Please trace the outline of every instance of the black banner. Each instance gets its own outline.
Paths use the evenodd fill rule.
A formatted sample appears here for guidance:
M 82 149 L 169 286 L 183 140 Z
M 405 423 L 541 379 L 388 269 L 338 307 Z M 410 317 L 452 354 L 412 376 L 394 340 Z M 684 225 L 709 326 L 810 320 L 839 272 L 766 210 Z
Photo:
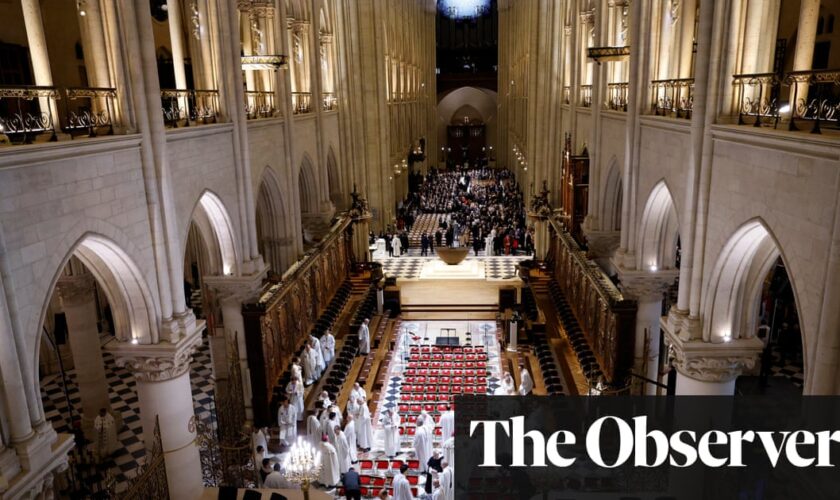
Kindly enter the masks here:
M 673 499 L 731 499 L 745 500 L 809 498 L 840 498 L 840 398 L 836 397 L 623 397 L 501 397 L 456 397 L 455 499 L 596 499 L 607 498 L 668 500 Z

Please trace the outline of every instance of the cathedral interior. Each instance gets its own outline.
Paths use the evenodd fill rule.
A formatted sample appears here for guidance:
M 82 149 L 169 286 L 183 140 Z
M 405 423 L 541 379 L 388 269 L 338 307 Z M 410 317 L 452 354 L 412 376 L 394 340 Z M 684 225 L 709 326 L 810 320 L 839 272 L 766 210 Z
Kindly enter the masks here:
M 416 435 L 422 432 L 436 454 L 452 452 L 445 418 L 456 396 L 532 394 L 537 396 L 840 395 L 840 35 L 839 0 L 0 0 L 0 498 L 238 498 L 270 497 L 272 490 L 315 498 L 352 498 L 341 483 L 299 472 L 292 449 L 323 446 L 306 417 L 327 421 L 333 410 L 354 426 L 349 453 L 345 431 L 322 434 L 360 473 L 363 497 L 404 499 L 396 475 L 408 482 L 411 498 L 449 498 L 447 473 L 428 471 Z M 290 423 L 283 424 L 287 401 L 298 406 Z M 276 463 L 286 487 L 271 487 Z

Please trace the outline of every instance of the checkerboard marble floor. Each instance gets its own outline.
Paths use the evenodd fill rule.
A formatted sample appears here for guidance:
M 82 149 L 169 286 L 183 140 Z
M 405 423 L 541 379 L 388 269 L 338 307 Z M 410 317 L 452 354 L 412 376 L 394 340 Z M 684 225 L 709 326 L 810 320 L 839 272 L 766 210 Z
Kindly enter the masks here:
M 116 479 L 117 491 L 121 491 L 135 473 L 145 456 L 139 412 L 139 404 L 133 375 L 124 368 L 117 367 L 111 354 L 103 352 L 112 410 L 122 416 L 123 425 L 117 437 L 121 446 L 104 465 Z M 193 400 L 196 416 L 209 425 L 215 425 L 214 400 L 214 392 L 215 382 L 212 370 L 208 340 L 205 338 L 194 354 L 190 374 Z M 71 424 L 68 420 L 68 410 L 60 375 L 51 375 L 41 379 L 41 394 L 46 417 L 53 425 L 57 433 L 72 433 Z M 69 399 L 76 412 L 81 411 L 81 400 L 76 381 L 76 370 L 68 370 L 66 374 Z
M 399 257 L 380 259 L 385 274 L 401 279 L 419 279 L 424 263 L 437 258 L 438 257 L 424 257 L 404 255 Z M 520 261 L 532 258 L 528 256 L 504 256 L 486 257 L 481 254 L 477 257 L 471 255 L 467 260 L 479 260 L 485 264 L 486 279 L 491 280 L 509 279 L 517 276 L 517 267 Z

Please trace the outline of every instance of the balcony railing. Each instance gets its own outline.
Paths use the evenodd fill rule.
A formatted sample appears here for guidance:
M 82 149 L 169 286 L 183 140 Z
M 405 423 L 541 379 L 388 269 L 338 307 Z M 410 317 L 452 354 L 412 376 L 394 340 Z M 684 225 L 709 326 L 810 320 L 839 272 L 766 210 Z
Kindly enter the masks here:
M 652 90 L 652 112 L 656 115 L 690 119 L 692 114 L 693 104 L 694 78 L 686 78 L 683 79 L 655 80 L 651 82 Z
M 570 104 L 571 98 L 571 87 L 569 86 L 564 86 L 563 89 L 563 100 L 564 104 Z
M 266 91 L 245 91 L 245 106 L 246 116 L 248 120 L 267 118 L 273 117 L 277 115 L 277 110 L 275 106 L 275 99 L 274 92 Z
M 337 109 L 337 99 L 335 93 L 322 93 L 322 109 L 325 111 L 332 111 Z
M 292 98 L 293 114 L 304 114 L 312 112 L 312 97 L 311 93 L 297 92 L 292 92 Z
M 738 119 L 738 124 L 750 124 L 757 127 L 763 125 L 777 127 L 779 122 L 787 121 L 789 130 L 799 130 L 803 122 L 811 122 L 810 133 L 821 133 L 821 129 L 827 125 L 840 129 L 840 69 L 789 72 L 782 77 L 772 73 L 733 75 L 733 84 L 736 91 Z
M 168 89 L 161 89 L 162 109 L 165 125 L 170 128 L 187 127 L 193 125 L 216 123 L 219 109 L 219 94 L 217 90 Z
M 591 107 L 592 103 L 592 85 L 580 85 L 580 106 L 585 107 Z
M 608 109 L 626 112 L 627 110 L 628 84 L 627 82 L 621 82 L 617 83 L 609 83 L 607 86 L 608 93 L 607 100 L 604 106 Z
M 83 135 L 90 137 L 114 132 L 114 111 L 116 90 L 112 88 L 90 88 L 84 87 L 62 88 L 43 86 L 0 86 L 0 142 L 7 140 L 13 144 L 31 144 L 37 137 L 47 135 L 49 141 L 56 141 L 60 132 L 68 135 L 72 138 Z

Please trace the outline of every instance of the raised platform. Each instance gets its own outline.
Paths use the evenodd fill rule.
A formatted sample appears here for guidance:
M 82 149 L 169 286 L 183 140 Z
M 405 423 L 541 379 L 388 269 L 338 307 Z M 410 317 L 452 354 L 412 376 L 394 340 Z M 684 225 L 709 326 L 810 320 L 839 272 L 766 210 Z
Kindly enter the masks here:
M 420 275 L 420 280 L 486 280 L 485 263 L 478 260 L 467 260 L 455 265 L 448 264 L 441 260 L 435 259 L 424 262 Z

